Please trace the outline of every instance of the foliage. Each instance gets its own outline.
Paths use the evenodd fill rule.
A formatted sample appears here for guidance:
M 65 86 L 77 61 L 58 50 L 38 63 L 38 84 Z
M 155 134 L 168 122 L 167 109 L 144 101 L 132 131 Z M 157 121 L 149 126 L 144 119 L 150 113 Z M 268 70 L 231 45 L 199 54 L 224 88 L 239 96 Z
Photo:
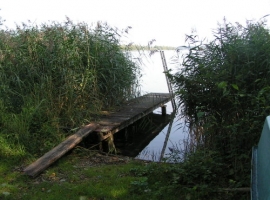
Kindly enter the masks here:
M 222 188 L 227 187 L 226 179 L 222 176 L 223 164 L 222 158 L 218 152 L 208 151 L 198 151 L 195 153 L 191 153 L 184 162 L 172 164 L 164 163 L 153 163 L 149 164 L 144 167 L 138 167 L 130 169 L 131 174 L 136 177 L 140 177 L 141 179 L 131 182 L 131 192 L 139 194 L 147 192 L 153 199 L 162 199 L 167 197 L 169 192 L 172 196 L 172 200 L 176 197 L 179 199 L 233 199 L 237 197 L 235 193 L 222 191 Z
M 176 75 L 169 75 L 174 84 L 177 97 L 184 116 L 189 120 L 191 133 L 191 137 L 196 141 L 198 149 L 208 149 L 218 152 L 222 158 L 224 164 L 222 174 L 228 181 L 233 182 L 235 187 L 249 187 L 250 179 L 250 168 L 251 152 L 252 146 L 258 142 L 265 118 L 270 112 L 270 97 L 269 93 L 270 71 L 270 37 L 269 30 L 265 28 L 265 22 L 247 22 L 246 28 L 239 24 L 234 25 L 225 21 L 214 33 L 214 40 L 206 44 L 203 42 L 198 42 L 197 36 L 193 35 L 187 37 L 187 41 L 193 46 L 185 57 L 180 70 Z
M 107 110 L 132 97 L 136 94 L 138 88 L 139 68 L 137 64 L 132 62 L 128 47 L 124 51 L 120 45 L 121 32 L 105 24 L 97 23 L 96 28 L 83 23 L 74 24 L 68 17 L 65 23 L 42 24 L 41 26 L 35 26 L 24 24 L 15 30 L 0 30 L 0 141 L 6 143 L 3 145 L 23 149 L 28 153 L 40 155 L 57 144 L 73 129 L 96 118 L 101 110 Z M 9 156 L 8 151 L 2 149 L 3 144 L 0 146 L 0 156 Z

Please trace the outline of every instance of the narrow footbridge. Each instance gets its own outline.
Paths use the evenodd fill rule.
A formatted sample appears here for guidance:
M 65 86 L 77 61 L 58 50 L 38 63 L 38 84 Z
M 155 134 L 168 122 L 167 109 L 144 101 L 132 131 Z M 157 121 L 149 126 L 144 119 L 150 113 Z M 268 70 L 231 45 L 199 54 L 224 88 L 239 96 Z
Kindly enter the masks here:
M 50 151 L 45 154 L 33 163 L 28 166 L 24 169 L 24 174 L 34 177 L 38 175 L 52 164 L 77 145 L 86 137 L 90 134 L 97 134 L 100 142 L 106 140 L 109 146 L 114 146 L 113 139 L 113 135 L 119 131 L 127 127 L 143 117 L 153 112 L 156 108 L 161 107 L 162 109 L 162 115 L 166 114 L 166 107 L 163 105 L 168 102 L 172 99 L 172 95 L 168 93 L 150 93 L 145 95 L 131 100 L 125 103 L 116 111 L 103 116 L 98 120 L 87 125 L 83 127 L 77 132 L 69 137 L 64 141 Z

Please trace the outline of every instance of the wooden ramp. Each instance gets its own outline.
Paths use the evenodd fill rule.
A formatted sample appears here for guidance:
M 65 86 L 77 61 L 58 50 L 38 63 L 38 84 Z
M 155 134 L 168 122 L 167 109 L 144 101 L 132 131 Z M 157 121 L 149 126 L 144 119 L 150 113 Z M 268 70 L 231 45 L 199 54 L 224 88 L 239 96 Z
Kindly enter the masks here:
M 98 134 L 100 142 L 106 139 L 112 139 L 111 142 L 113 142 L 113 134 L 126 127 L 145 116 L 152 112 L 152 111 L 168 102 L 172 99 L 171 95 L 167 93 L 149 93 L 149 94 L 133 99 L 123 104 L 119 110 L 106 116 L 102 117 L 99 121 L 91 123 L 84 127 L 74 134 L 70 136 L 64 141 L 50 151 L 45 154 L 35 162 L 28 166 L 24 170 L 24 174 L 35 177 L 64 155 L 66 153 L 72 149 L 91 133 Z
M 38 175 L 56 161 L 82 141 L 82 139 L 89 135 L 92 132 L 97 128 L 97 124 L 90 124 L 84 127 L 74 134 L 70 136 L 64 141 L 50 151 L 45 154 L 40 158 L 30 165 L 24 169 L 24 174 L 34 177 Z

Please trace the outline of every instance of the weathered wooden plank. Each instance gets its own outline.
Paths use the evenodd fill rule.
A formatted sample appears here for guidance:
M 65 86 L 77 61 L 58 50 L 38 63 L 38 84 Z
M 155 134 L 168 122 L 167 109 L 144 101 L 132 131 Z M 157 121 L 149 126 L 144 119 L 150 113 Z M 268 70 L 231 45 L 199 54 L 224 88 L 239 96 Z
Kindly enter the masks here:
M 95 132 L 101 132 L 105 133 L 108 132 L 114 128 L 116 126 L 100 126 L 99 128 L 95 129 Z
M 74 134 L 70 136 L 64 141 L 50 151 L 45 154 L 40 158 L 30 165 L 24 169 L 24 173 L 27 175 L 34 177 L 38 175 L 39 174 L 56 161 L 79 143 L 81 142 L 83 138 L 87 136 L 97 128 L 97 124 L 92 123 L 84 127 Z
M 122 122 L 127 120 L 131 117 L 128 117 L 124 116 L 120 117 L 112 115 L 110 118 L 102 118 L 99 122 L 98 120 L 98 124 L 103 125 L 114 124 L 118 125 L 122 123 Z
M 131 100 L 125 104 L 116 112 L 107 114 L 96 123 L 92 123 L 86 126 L 81 129 L 76 133 L 68 138 L 60 144 L 44 155 L 36 161 L 24 169 L 24 173 L 30 176 L 35 177 L 57 160 L 74 147 L 81 142 L 83 138 L 87 136 L 92 132 L 94 132 L 99 135 L 101 141 L 106 139 L 111 136 L 115 133 L 150 113 L 158 107 L 171 100 L 171 95 L 163 93 L 151 93 L 144 96 Z
M 150 113 L 155 109 L 159 107 L 165 103 L 171 100 L 171 95 L 162 93 L 158 94 L 163 98 L 157 98 L 154 102 L 152 99 L 153 95 L 155 98 L 155 94 L 151 94 L 153 93 L 137 98 L 135 103 L 128 103 L 130 104 L 124 106 L 117 112 L 105 117 L 106 121 L 106 123 L 99 128 L 94 131 L 98 132 L 102 132 L 106 135 L 100 134 L 100 140 L 103 140 L 107 138 L 112 134 L 113 134 L 133 123 L 143 117 Z M 109 124 L 111 119 L 113 123 L 118 118 L 122 118 L 123 122 L 120 122 L 120 120 L 118 125 L 114 126 L 114 123 Z M 110 134 L 106 134 L 106 132 L 110 132 Z M 103 122 L 103 119 L 99 120 Z M 142 100 L 137 100 L 140 98 Z

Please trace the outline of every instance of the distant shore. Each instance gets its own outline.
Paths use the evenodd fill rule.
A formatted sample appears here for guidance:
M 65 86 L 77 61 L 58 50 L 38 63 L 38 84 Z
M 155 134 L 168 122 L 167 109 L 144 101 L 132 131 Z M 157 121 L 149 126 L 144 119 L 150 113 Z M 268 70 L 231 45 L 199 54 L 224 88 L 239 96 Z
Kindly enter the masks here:
M 166 46 L 152 46 L 148 47 L 150 46 L 134 45 L 132 43 L 132 45 L 122 45 L 122 48 L 125 49 L 126 49 L 127 46 L 128 46 L 128 49 L 131 50 L 136 50 L 140 49 L 147 50 L 176 50 L 177 48 L 178 47 Z

